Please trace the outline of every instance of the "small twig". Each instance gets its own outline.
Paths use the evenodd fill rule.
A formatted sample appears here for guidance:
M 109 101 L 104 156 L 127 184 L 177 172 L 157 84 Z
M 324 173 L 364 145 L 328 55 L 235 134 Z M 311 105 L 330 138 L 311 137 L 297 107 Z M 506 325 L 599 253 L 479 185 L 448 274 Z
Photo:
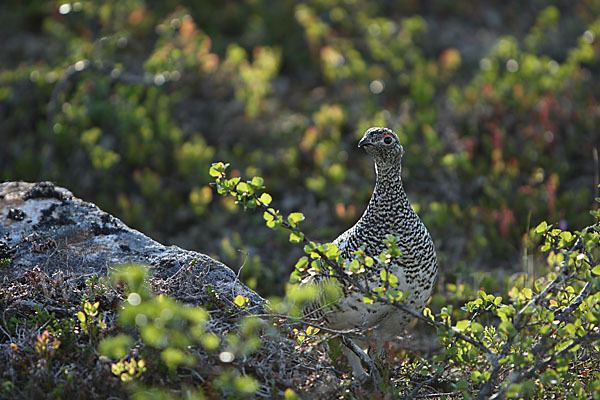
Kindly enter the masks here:
M 12 337 L 4 328 L 0 323 L 0 331 L 6 335 L 6 336 L 9 340 L 9 341 L 13 342 L 13 338 Z
M 237 250 L 245 254 L 244 260 L 237 273 L 235 282 L 240 283 L 240 279 L 239 278 L 242 271 L 247 261 L 248 257 L 248 252 L 240 250 Z M 235 286 L 232 286 L 232 297 L 235 297 Z
M 436 398 L 441 397 L 450 396 L 454 394 L 453 392 L 449 392 L 447 393 L 437 393 L 422 395 L 415 396 L 412 398 L 419 399 Z
M 71 310 L 64 308 L 47 305 L 40 304 L 33 301 L 27 300 L 22 300 L 18 302 L 15 302 L 13 306 L 10 308 L 16 308 L 19 306 L 25 306 L 33 308 L 39 307 L 39 308 L 44 310 L 48 312 L 56 312 L 69 313 L 72 311 Z
M 376 388 L 382 381 L 382 379 L 378 369 L 371 357 L 370 357 L 351 340 L 345 336 L 342 336 L 342 341 L 345 346 L 350 349 L 353 353 L 357 355 L 362 362 L 369 367 L 370 372 L 369 376 L 372 380 Z
M 448 357 L 444 360 L 444 364 L 443 366 L 439 372 L 428 379 L 424 381 L 419 384 L 406 396 L 404 400 L 409 400 L 415 398 L 423 398 L 423 396 L 417 396 L 417 394 L 421 389 L 423 386 L 427 385 L 441 377 L 448 363 Z
M 561 310 L 559 314 L 555 318 L 562 323 L 566 320 L 567 317 L 571 315 L 571 314 L 583 301 L 589 292 L 592 286 L 592 282 L 587 282 L 578 295 L 569 305 L 569 306 Z
M 189 266 L 185 265 L 184 266 L 180 266 L 180 268 L 173 274 L 164 281 L 166 282 L 171 282 L 185 269 L 189 268 Z M 179 264 L 179 262 L 176 263 Z
M 344 330 L 337 330 L 333 329 L 317 324 L 316 324 L 311 321 L 307 321 L 301 318 L 298 318 L 298 322 L 307 325 L 311 326 L 320 330 L 321 331 L 341 336 L 348 336 L 354 338 L 366 339 L 360 334 L 361 330 L 357 328 Z M 290 319 L 290 315 L 278 314 L 252 314 L 253 316 L 266 319 L 269 318 L 273 318 Z

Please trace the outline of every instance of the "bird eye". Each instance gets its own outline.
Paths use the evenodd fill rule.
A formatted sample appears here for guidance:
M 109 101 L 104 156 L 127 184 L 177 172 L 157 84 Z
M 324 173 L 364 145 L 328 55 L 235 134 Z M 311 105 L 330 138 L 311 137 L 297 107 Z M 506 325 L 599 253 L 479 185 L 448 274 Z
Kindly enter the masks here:
M 383 140 L 385 144 L 391 144 L 393 140 L 391 136 L 385 136 Z

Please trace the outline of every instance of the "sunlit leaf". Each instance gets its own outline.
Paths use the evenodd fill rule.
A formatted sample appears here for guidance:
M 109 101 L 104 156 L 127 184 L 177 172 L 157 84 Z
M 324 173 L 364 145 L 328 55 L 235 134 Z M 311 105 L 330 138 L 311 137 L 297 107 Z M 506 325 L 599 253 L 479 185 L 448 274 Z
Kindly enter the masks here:
M 548 225 L 546 221 L 543 221 L 535 228 L 535 232 L 539 234 L 546 232 L 547 228 L 548 230 Z
M 272 202 L 272 198 L 271 195 L 265 192 L 266 193 L 262 193 L 259 199 L 264 205 L 268 205 Z
M 298 223 L 299 222 L 305 219 L 304 215 L 302 213 L 296 212 L 294 212 L 288 215 L 288 221 L 292 227 L 296 227 Z
M 463 331 L 468 327 L 471 322 L 470 320 L 460 320 L 459 322 L 458 320 L 454 328 L 455 329 L 458 331 Z
M 247 302 L 248 300 L 249 299 L 241 295 L 237 295 L 233 301 L 238 307 L 243 307 Z

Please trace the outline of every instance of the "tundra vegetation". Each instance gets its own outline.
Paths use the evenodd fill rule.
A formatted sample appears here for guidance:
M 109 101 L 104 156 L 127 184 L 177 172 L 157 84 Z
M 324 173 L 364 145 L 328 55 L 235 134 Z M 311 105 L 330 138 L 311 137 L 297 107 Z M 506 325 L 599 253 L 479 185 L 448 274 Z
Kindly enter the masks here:
M 481 1 L 369 2 L 358 0 L 252 0 L 232 2 L 117 0 L 67 1 L 2 2 L 0 13 L 0 180 L 54 181 L 158 241 L 208 253 L 239 272 L 239 279 L 271 302 L 264 315 L 248 316 L 244 297 L 227 310 L 217 297 L 201 307 L 185 306 L 147 286 L 143 267 L 118 268 L 109 276 L 91 276 L 70 288 L 68 304 L 44 307 L 58 289 L 53 279 L 34 269 L 25 281 L 0 286 L 0 310 L 13 310 L 0 319 L 0 394 L 8 398 L 124 395 L 197 398 L 278 396 L 292 399 L 312 389 L 315 381 L 276 380 L 264 372 L 272 338 L 287 336 L 332 365 L 337 396 L 351 398 L 439 396 L 449 398 L 597 398 L 600 388 L 598 336 L 600 268 L 598 199 L 600 128 L 600 6 L 596 0 L 577 0 L 566 4 Z M 441 274 L 429 306 L 406 337 L 406 346 L 377 361 L 383 382 L 357 387 L 347 376 L 336 333 L 301 323 L 299 305 L 315 294 L 297 288 L 296 279 L 307 272 L 334 274 L 340 279 L 356 279 L 371 264 L 397 255 L 393 236 L 380 260 L 357 254 L 355 262 L 343 266 L 329 242 L 356 221 L 368 200 L 373 183 L 372 161 L 354 147 L 362 134 L 370 126 L 388 126 L 396 131 L 406 151 L 402 174 L 409 198 L 437 244 Z M 364 300 L 405 307 L 391 275 L 383 274 L 378 288 L 365 288 Z M 16 301 L 29 292 L 38 309 L 21 312 Z M 10 251 L 0 244 L 0 271 L 11 267 Z M 226 318 L 236 323 L 237 330 L 222 330 Z

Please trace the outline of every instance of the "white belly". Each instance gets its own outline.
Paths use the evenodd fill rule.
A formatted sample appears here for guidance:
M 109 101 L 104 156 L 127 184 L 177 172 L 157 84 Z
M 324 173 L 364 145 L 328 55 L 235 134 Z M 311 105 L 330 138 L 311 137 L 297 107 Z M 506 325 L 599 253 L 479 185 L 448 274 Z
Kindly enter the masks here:
M 326 311 L 326 317 L 329 323 L 328 326 L 333 329 L 342 330 L 356 328 L 369 328 L 381 324 L 384 320 L 386 325 L 390 324 L 394 325 L 398 325 L 398 330 L 412 320 L 412 317 L 393 306 L 377 302 L 373 304 L 366 304 L 363 300 L 365 294 L 354 291 L 347 297 L 341 297 L 338 301 L 336 307 Z M 431 290 L 424 291 L 423 288 L 419 288 L 406 282 L 404 271 L 399 267 L 392 272 L 398 279 L 398 285 L 395 289 L 409 294 L 409 297 L 404 300 L 404 304 L 418 312 L 422 310 L 431 293 Z M 377 273 L 369 283 L 369 289 L 384 285 Z

